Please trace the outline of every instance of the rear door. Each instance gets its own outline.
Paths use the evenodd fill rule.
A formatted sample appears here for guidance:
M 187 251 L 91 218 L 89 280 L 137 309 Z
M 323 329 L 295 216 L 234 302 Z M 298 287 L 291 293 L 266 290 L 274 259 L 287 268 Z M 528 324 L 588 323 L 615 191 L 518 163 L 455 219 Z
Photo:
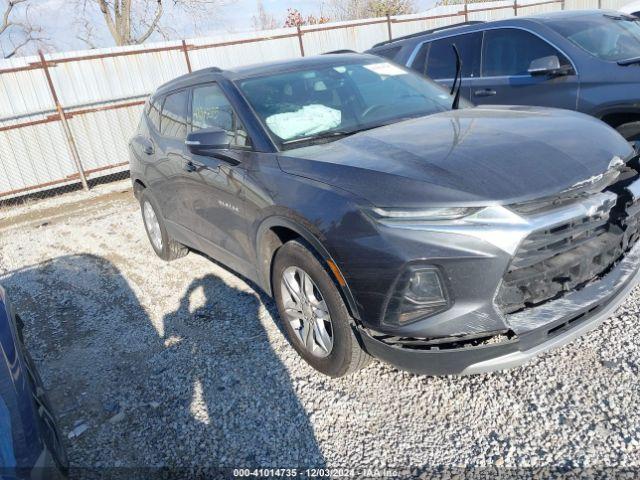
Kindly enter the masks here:
M 569 58 L 545 40 L 530 32 L 515 28 L 499 28 L 485 30 L 482 45 L 482 61 L 480 78 L 475 78 L 471 84 L 471 101 L 476 104 L 507 104 L 555 107 L 575 110 L 577 106 L 579 80 Z M 533 76 L 527 72 L 533 60 L 556 54 L 562 66 L 571 66 L 571 73 L 561 76 L 537 75 Z
M 187 186 L 185 182 L 183 166 L 188 160 L 186 147 L 184 143 L 187 135 L 187 126 L 189 89 L 182 89 L 166 94 L 162 107 L 160 118 L 160 130 L 159 135 L 154 142 L 155 146 L 156 167 L 161 177 L 160 182 L 153 189 L 154 194 L 161 204 L 162 214 L 165 220 L 172 223 L 181 225 L 185 225 L 185 203 L 184 198 Z
M 461 96 L 470 99 L 470 82 L 479 75 L 482 32 L 475 32 L 466 34 L 452 36 L 424 43 L 419 46 L 414 58 L 410 60 L 410 68 L 428 76 L 449 90 L 452 86 L 456 70 L 456 59 L 453 47 L 454 43 L 460 52 L 462 63 L 462 69 Z

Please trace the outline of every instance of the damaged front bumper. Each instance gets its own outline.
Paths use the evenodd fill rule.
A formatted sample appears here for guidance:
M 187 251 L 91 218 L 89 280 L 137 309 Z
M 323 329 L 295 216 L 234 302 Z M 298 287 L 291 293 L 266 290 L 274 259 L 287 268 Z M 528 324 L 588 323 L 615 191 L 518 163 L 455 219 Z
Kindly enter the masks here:
M 382 341 L 369 331 L 362 329 L 360 333 L 365 347 L 371 355 L 410 372 L 430 375 L 457 374 L 465 375 L 495 371 L 519 366 L 539 354 L 562 345 L 595 328 L 608 318 L 623 301 L 626 295 L 636 284 L 639 278 L 640 252 L 639 242 L 604 276 L 577 290 L 568 293 L 559 299 L 550 301 L 540 306 L 506 316 L 507 322 L 512 328 L 515 335 L 502 341 L 495 340 L 470 346 L 457 347 L 458 343 L 451 349 L 445 343 L 428 348 L 411 348 Z

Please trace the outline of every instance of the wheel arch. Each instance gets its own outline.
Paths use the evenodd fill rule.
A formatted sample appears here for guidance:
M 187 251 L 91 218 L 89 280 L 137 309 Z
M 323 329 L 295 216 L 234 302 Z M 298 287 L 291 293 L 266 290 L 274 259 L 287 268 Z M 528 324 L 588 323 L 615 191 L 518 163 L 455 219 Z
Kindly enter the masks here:
M 291 219 L 278 216 L 272 216 L 263 221 L 257 232 L 256 245 L 258 274 L 262 288 L 272 297 L 273 289 L 271 283 L 273 260 L 278 249 L 286 242 L 300 237 L 311 246 L 318 257 L 324 264 L 343 298 L 351 316 L 360 321 L 360 318 L 355 300 L 337 264 L 326 248 L 318 238 L 310 229 Z
M 140 198 L 140 194 L 142 190 L 146 189 L 146 185 L 144 184 L 142 180 L 136 178 L 136 179 L 133 180 L 133 189 L 134 197 L 139 200 Z
M 634 122 L 640 121 L 640 109 L 628 107 L 619 107 L 605 110 L 598 115 L 598 118 L 613 128 L 617 128 L 624 124 Z

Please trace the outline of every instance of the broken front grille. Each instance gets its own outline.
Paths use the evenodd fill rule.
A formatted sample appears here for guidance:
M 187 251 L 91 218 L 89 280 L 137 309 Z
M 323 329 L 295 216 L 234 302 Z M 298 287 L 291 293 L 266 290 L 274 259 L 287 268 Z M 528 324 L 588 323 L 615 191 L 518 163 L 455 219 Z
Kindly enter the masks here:
M 566 292 L 580 288 L 607 273 L 637 241 L 640 233 L 640 181 L 635 170 L 631 177 L 628 172 L 602 192 L 595 194 L 589 199 L 592 205 L 582 217 L 569 219 L 535 231 L 525 238 L 512 260 L 500 286 L 495 302 L 503 313 L 513 313 L 560 297 Z

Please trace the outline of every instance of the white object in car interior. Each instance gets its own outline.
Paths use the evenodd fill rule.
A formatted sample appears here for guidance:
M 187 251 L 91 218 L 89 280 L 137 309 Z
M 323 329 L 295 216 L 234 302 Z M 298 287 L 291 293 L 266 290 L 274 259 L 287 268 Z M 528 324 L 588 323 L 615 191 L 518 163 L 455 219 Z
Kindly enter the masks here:
M 310 135 L 330 130 L 339 126 L 341 122 L 341 111 L 323 105 L 315 104 L 305 106 L 296 111 L 276 114 L 266 118 L 267 126 L 279 137 L 285 140 L 292 139 L 298 137 Z

